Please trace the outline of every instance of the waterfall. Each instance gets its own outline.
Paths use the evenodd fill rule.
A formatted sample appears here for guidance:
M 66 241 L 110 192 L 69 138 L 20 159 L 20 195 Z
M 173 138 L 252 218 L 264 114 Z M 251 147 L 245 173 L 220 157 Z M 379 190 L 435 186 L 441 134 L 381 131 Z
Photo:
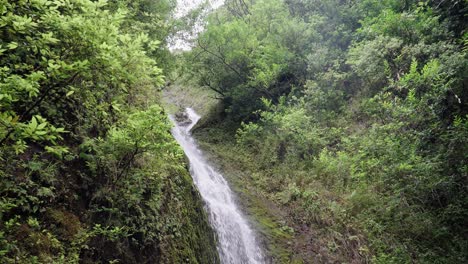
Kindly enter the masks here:
M 261 249 L 256 240 L 255 235 L 236 203 L 234 197 L 233 193 L 223 176 L 212 167 L 208 163 L 202 152 L 198 147 L 193 137 L 191 136 L 190 131 L 200 118 L 193 109 L 187 107 L 186 112 L 189 121 L 177 123 L 172 117 L 175 126 L 172 131 L 175 138 L 181 146 L 188 157 L 190 162 L 190 169 L 194 182 L 198 189 L 205 203 L 210 222 L 216 232 L 218 239 L 218 251 L 220 255 L 221 262 L 226 264 L 265 263 Z

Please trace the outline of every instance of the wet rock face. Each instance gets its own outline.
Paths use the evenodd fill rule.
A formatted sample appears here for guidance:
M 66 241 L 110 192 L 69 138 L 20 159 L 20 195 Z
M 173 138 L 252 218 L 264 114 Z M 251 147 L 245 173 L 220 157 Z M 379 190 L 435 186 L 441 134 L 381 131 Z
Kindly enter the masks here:
M 191 124 L 192 122 L 189 117 L 186 111 L 181 111 L 175 114 L 175 119 L 177 123 L 181 126 L 187 126 Z

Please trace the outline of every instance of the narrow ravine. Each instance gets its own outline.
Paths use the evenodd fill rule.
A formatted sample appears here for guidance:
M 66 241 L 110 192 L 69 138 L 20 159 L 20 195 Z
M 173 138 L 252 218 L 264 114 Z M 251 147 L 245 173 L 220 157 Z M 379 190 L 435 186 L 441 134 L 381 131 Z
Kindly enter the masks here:
M 175 125 L 172 132 L 175 138 L 182 147 L 190 162 L 190 171 L 194 181 L 205 203 L 211 224 L 216 232 L 218 237 L 218 251 L 220 255 L 221 262 L 227 264 L 261 263 L 265 262 L 263 254 L 253 231 L 246 220 L 235 201 L 233 193 L 223 176 L 212 167 L 208 163 L 202 152 L 198 147 L 195 140 L 191 135 L 190 131 L 200 118 L 192 108 L 186 108 L 187 121 L 178 122 L 171 118 Z

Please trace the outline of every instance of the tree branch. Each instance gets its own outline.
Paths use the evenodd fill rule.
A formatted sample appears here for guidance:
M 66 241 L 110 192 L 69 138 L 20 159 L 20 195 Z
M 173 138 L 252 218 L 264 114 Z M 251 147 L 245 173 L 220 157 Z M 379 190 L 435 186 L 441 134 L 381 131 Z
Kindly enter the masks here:
M 206 52 L 214 56 L 219 59 L 222 63 L 234 72 L 239 76 L 239 78 L 243 79 L 243 78 L 242 74 L 231 65 L 228 63 L 227 63 L 225 58 L 221 55 L 219 55 L 211 51 L 207 48 L 201 44 L 200 40 L 197 40 L 199 47 L 202 49 Z

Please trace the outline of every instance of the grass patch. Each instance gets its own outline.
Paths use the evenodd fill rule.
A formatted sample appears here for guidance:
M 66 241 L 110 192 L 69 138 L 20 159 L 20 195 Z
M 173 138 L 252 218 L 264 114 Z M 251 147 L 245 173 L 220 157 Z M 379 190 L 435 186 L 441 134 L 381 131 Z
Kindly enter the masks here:
M 193 108 L 199 115 L 204 116 L 209 116 L 210 114 L 217 105 L 218 101 L 214 92 L 208 89 L 200 87 L 194 86 L 187 86 L 176 82 L 166 87 L 163 91 L 163 104 L 165 109 L 171 114 L 173 114 L 179 111 L 188 107 Z

